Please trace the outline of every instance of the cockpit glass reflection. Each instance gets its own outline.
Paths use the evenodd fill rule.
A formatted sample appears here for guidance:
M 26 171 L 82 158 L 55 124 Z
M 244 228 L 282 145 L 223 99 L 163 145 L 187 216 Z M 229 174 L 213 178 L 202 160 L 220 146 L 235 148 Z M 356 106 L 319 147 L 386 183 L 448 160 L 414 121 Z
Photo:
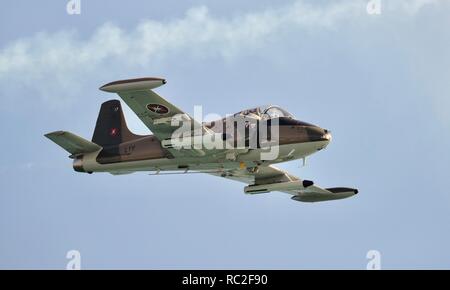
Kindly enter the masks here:
M 278 106 L 273 105 L 269 105 L 267 106 L 263 106 L 246 110 L 244 110 L 234 115 L 250 116 L 252 115 L 260 117 L 262 119 L 269 119 L 278 118 L 282 117 L 293 118 L 293 115 L 288 112 L 280 107 Z

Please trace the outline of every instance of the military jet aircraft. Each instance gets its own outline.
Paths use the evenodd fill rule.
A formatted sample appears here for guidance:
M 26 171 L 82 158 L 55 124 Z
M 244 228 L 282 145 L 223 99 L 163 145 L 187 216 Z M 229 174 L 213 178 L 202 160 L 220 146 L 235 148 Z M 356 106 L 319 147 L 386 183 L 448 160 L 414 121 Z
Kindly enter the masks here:
M 87 140 L 67 131 L 57 131 L 44 135 L 70 153 L 75 171 L 88 173 L 99 172 L 108 172 L 114 174 L 126 174 L 139 171 L 149 172 L 154 175 L 167 174 L 205 173 L 246 183 L 244 193 L 255 194 L 277 191 L 285 192 L 291 195 L 293 200 L 305 202 L 314 202 L 341 199 L 353 196 L 358 193 L 357 189 L 344 187 L 324 188 L 315 185 L 313 181 L 301 179 L 283 170 L 276 168 L 273 164 L 296 159 L 302 159 L 326 147 L 331 140 L 330 132 L 317 126 L 297 120 L 285 110 L 277 106 L 266 106 L 245 110 L 216 121 L 200 123 L 156 93 L 154 89 L 166 83 L 164 79 L 152 77 L 117 81 L 99 87 L 104 92 L 117 93 L 151 131 L 154 135 L 136 136 L 127 127 L 119 100 L 109 100 L 101 105 L 92 141 Z

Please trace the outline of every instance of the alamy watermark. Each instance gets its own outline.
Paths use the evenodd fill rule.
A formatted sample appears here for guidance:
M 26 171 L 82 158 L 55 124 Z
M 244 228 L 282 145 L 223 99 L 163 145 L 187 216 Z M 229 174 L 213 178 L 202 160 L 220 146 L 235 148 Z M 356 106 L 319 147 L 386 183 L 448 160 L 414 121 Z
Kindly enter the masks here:
M 366 8 L 367 13 L 370 15 L 377 15 L 381 14 L 382 10 L 382 5 L 381 0 L 372 0 L 368 1 Z
M 70 0 L 67 2 L 66 9 L 67 14 L 72 15 L 77 15 L 81 14 L 81 0 Z
M 66 257 L 69 260 L 66 265 L 66 270 L 81 270 L 81 255 L 79 251 L 77 250 L 71 250 L 67 252 Z
M 201 151 L 206 150 L 238 150 L 261 149 L 261 160 L 274 160 L 278 158 L 279 154 L 279 118 L 266 116 L 264 114 L 258 113 L 257 109 L 243 111 L 233 115 L 228 115 L 224 118 L 217 114 L 210 114 L 204 117 L 202 113 L 202 106 L 194 106 L 194 119 L 185 114 L 178 114 L 165 118 L 155 119 L 155 123 L 168 125 L 176 128 L 169 138 L 161 141 L 162 147 L 166 149 L 188 149 Z M 163 105 L 159 105 L 158 110 L 169 111 Z M 215 119 L 215 121 L 209 122 L 203 122 L 204 119 Z M 151 110 L 156 110 L 152 104 Z M 198 122 L 193 120 L 201 120 Z
M 381 253 L 377 250 L 369 250 L 366 255 L 366 258 L 369 260 L 366 266 L 366 269 L 369 270 L 381 270 Z

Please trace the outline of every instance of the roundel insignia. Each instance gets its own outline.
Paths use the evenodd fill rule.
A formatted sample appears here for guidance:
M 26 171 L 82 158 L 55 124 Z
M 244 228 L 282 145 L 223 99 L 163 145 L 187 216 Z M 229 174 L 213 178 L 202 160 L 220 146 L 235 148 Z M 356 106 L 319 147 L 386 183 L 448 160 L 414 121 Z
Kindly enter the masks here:
M 161 104 L 148 104 L 147 107 L 148 110 L 152 112 L 160 115 L 164 115 L 168 113 L 169 113 L 169 108 Z
M 117 128 L 111 128 L 109 131 L 110 136 L 115 137 L 118 135 L 119 131 Z

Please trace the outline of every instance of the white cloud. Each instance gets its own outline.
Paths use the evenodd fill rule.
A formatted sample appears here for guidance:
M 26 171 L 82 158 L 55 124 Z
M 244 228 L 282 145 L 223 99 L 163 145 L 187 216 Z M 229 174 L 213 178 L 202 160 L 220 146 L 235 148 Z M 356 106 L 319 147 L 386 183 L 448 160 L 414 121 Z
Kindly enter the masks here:
M 14 84 L 23 84 L 33 87 L 43 97 L 53 101 L 54 91 L 68 91 L 77 92 L 76 81 L 95 74 L 107 63 L 130 67 L 143 67 L 159 62 L 174 54 L 198 57 L 219 57 L 229 61 L 244 51 L 257 48 L 263 44 L 264 40 L 275 37 L 278 33 L 292 29 L 308 31 L 319 29 L 335 29 L 341 22 L 354 22 L 356 18 L 369 17 L 366 13 L 366 1 L 345 0 L 326 4 L 309 4 L 304 1 L 298 1 L 280 8 L 272 8 L 229 18 L 213 17 L 205 6 L 196 7 L 188 10 L 184 17 L 163 22 L 148 20 L 141 22 L 130 32 L 110 23 L 103 24 L 87 39 L 81 39 L 77 31 L 63 31 L 51 34 L 39 33 L 32 37 L 18 40 L 8 45 L 0 50 L 0 83 L 2 87 Z M 398 11 L 402 13 L 416 14 L 423 6 L 437 2 L 433 0 L 398 1 L 391 2 L 383 1 L 388 11 Z M 51 79 L 52 83 L 38 81 Z

